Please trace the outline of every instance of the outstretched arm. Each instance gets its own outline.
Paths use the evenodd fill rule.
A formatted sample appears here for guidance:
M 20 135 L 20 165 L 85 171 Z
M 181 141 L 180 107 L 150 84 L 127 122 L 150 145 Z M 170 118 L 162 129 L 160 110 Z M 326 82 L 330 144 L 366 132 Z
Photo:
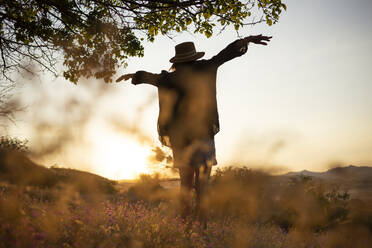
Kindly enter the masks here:
M 268 43 L 270 41 L 272 37 L 268 36 L 264 36 L 261 34 L 262 35 L 258 35 L 248 36 L 242 39 L 237 40 L 231 43 L 224 49 L 210 60 L 218 66 L 219 66 L 228 61 L 235 58 L 245 54 L 248 48 L 248 44 L 251 43 L 263 45 L 267 45 L 267 41 Z
M 116 82 L 119 82 L 123 80 L 127 80 L 131 78 L 132 80 L 132 84 L 136 85 L 139 84 L 145 83 L 146 84 L 150 84 L 156 86 L 158 86 L 160 81 L 160 78 L 162 74 L 155 74 L 144 71 L 137 71 L 136 73 L 132 74 L 127 74 L 123 75 L 116 80 Z
M 125 74 L 123 75 L 116 80 L 116 82 L 121 82 L 119 81 L 125 80 L 125 81 L 131 78 L 133 78 L 133 75 L 135 74 Z
M 259 35 L 255 35 L 246 37 L 242 40 L 244 40 L 244 42 L 250 43 L 249 42 L 257 44 L 264 45 L 266 46 L 269 41 L 271 40 L 272 36 L 264 36 L 261 34 Z

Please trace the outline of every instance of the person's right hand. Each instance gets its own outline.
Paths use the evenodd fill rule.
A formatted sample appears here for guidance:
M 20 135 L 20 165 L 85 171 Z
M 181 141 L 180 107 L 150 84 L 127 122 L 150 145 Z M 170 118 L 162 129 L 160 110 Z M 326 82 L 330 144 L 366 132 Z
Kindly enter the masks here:
M 123 75 L 116 80 L 116 82 L 121 82 L 119 81 L 125 80 L 125 81 L 131 78 L 133 78 L 134 74 L 125 74 Z

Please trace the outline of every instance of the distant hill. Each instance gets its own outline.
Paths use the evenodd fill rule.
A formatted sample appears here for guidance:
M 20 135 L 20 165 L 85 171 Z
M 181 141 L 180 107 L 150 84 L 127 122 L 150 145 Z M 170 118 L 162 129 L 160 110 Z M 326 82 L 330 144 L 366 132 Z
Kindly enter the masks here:
M 371 178 L 372 174 L 372 167 L 366 166 L 358 166 L 350 165 L 346 167 L 338 167 L 332 168 L 324 172 L 314 172 L 306 170 L 305 170 L 298 172 L 290 172 L 286 174 L 283 175 L 288 176 L 292 176 L 301 175 L 308 176 L 325 179 L 329 180 L 332 179 L 338 179 L 342 178 L 343 179 L 362 178 L 367 179 Z
M 16 185 L 27 185 L 45 188 L 55 188 L 62 187 L 67 185 L 71 186 L 81 193 L 99 193 L 110 194 L 125 191 L 136 183 L 136 181 L 125 181 L 119 182 L 110 180 L 92 173 L 82 171 L 73 169 L 61 168 L 47 168 L 35 163 L 22 153 L 18 152 L 8 152 L 0 149 L 0 182 L 4 182 Z M 366 166 L 357 166 L 352 165 L 345 167 L 338 167 L 330 169 L 324 172 L 314 172 L 306 170 L 295 172 L 290 172 L 283 175 L 275 176 L 279 182 L 286 180 L 292 177 L 303 176 L 307 176 L 327 184 L 331 184 L 340 186 L 340 188 L 348 191 L 352 198 L 367 199 L 372 200 L 372 167 Z M 180 183 L 178 179 L 160 180 L 160 185 L 166 189 L 174 189 L 179 188 Z
M 292 177 L 308 176 L 313 180 L 318 181 L 326 185 L 335 186 L 339 186 L 341 190 L 346 190 L 350 194 L 351 198 L 365 199 L 372 200 L 372 167 L 366 166 L 357 166 L 351 165 L 346 167 L 338 167 L 330 169 L 324 172 L 314 172 L 307 170 L 296 172 L 291 172 L 281 175 L 274 176 L 272 181 L 276 187 L 280 187 L 281 184 L 288 181 Z M 172 179 L 173 180 L 167 180 L 160 182 L 161 186 L 167 189 L 179 188 L 181 181 Z
M 314 172 L 305 170 L 298 172 L 290 172 L 283 175 L 284 177 L 303 176 L 308 176 L 316 180 L 319 180 L 328 183 L 335 184 L 339 185 L 342 189 L 348 190 L 352 198 L 365 198 L 372 199 L 372 167 L 366 166 L 358 166 L 350 165 L 346 167 L 338 167 L 330 169 L 324 172 Z
M 23 152 L 0 150 L 0 181 L 15 185 L 34 186 L 42 188 L 59 188 L 67 186 L 72 187 L 81 193 L 99 193 L 110 194 L 116 192 L 114 185 L 117 183 L 92 173 L 71 169 L 63 168 L 47 168 L 35 163 L 27 157 Z

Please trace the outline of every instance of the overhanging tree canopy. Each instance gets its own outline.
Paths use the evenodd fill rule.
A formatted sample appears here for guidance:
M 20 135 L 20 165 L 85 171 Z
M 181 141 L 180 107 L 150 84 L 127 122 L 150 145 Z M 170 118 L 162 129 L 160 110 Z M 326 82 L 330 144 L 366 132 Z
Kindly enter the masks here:
M 276 23 L 282 10 L 287 8 L 280 0 L 215 0 L 209 1 L 197 0 L 62 0 L 0 0 L 0 63 L 2 76 L 11 80 L 10 73 L 16 70 L 30 70 L 26 62 L 36 62 L 42 69 L 47 70 L 57 75 L 56 63 L 62 58 L 65 66 L 64 77 L 75 83 L 82 77 L 90 77 L 101 78 L 110 83 L 118 65 L 126 65 L 126 59 L 131 56 L 143 56 L 144 49 L 141 43 L 145 39 L 153 41 L 157 34 L 168 35 L 177 32 L 188 30 L 210 37 L 216 29 L 222 32 L 226 26 L 233 25 L 237 30 L 245 25 L 249 25 L 264 22 L 270 25 Z

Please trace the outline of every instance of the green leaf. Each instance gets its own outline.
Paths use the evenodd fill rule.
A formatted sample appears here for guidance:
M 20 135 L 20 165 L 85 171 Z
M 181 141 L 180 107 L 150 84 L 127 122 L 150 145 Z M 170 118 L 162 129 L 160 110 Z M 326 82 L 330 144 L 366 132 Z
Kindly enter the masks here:
M 118 66 L 125 65 L 128 58 L 132 56 L 143 56 L 143 42 L 154 41 L 157 34 L 166 35 L 170 32 L 174 31 L 178 32 L 189 31 L 202 34 L 209 38 L 213 35 L 214 27 L 218 27 L 233 26 L 237 31 L 244 23 L 252 21 L 263 16 L 269 26 L 277 23 L 282 10 L 286 10 L 287 6 L 280 0 L 246 0 L 188 1 L 188 5 L 178 6 L 186 1 L 168 1 L 163 2 L 135 0 L 127 1 L 116 0 L 98 1 L 93 2 L 86 0 L 77 1 L 65 0 L 54 1 L 21 0 L 1 1 L 0 6 L 3 12 L 3 20 L 0 24 L 0 34 L 6 34 L 13 43 L 21 43 L 19 50 L 9 50 L 5 43 L 0 43 L 1 48 L 5 54 L 11 52 L 13 56 L 4 60 L 11 65 L 1 69 L 4 76 L 8 67 L 17 69 L 17 65 L 22 66 L 22 53 L 31 58 L 42 58 L 37 62 L 45 69 L 54 68 L 55 61 L 53 57 L 41 57 L 40 54 L 48 54 L 47 50 L 63 54 L 66 71 L 63 76 L 75 83 L 82 77 L 95 77 L 110 81 L 113 74 Z M 252 3 L 257 4 L 255 10 L 251 12 Z M 35 41 L 40 42 L 40 48 L 35 47 Z M 18 57 L 19 61 L 12 59 Z

